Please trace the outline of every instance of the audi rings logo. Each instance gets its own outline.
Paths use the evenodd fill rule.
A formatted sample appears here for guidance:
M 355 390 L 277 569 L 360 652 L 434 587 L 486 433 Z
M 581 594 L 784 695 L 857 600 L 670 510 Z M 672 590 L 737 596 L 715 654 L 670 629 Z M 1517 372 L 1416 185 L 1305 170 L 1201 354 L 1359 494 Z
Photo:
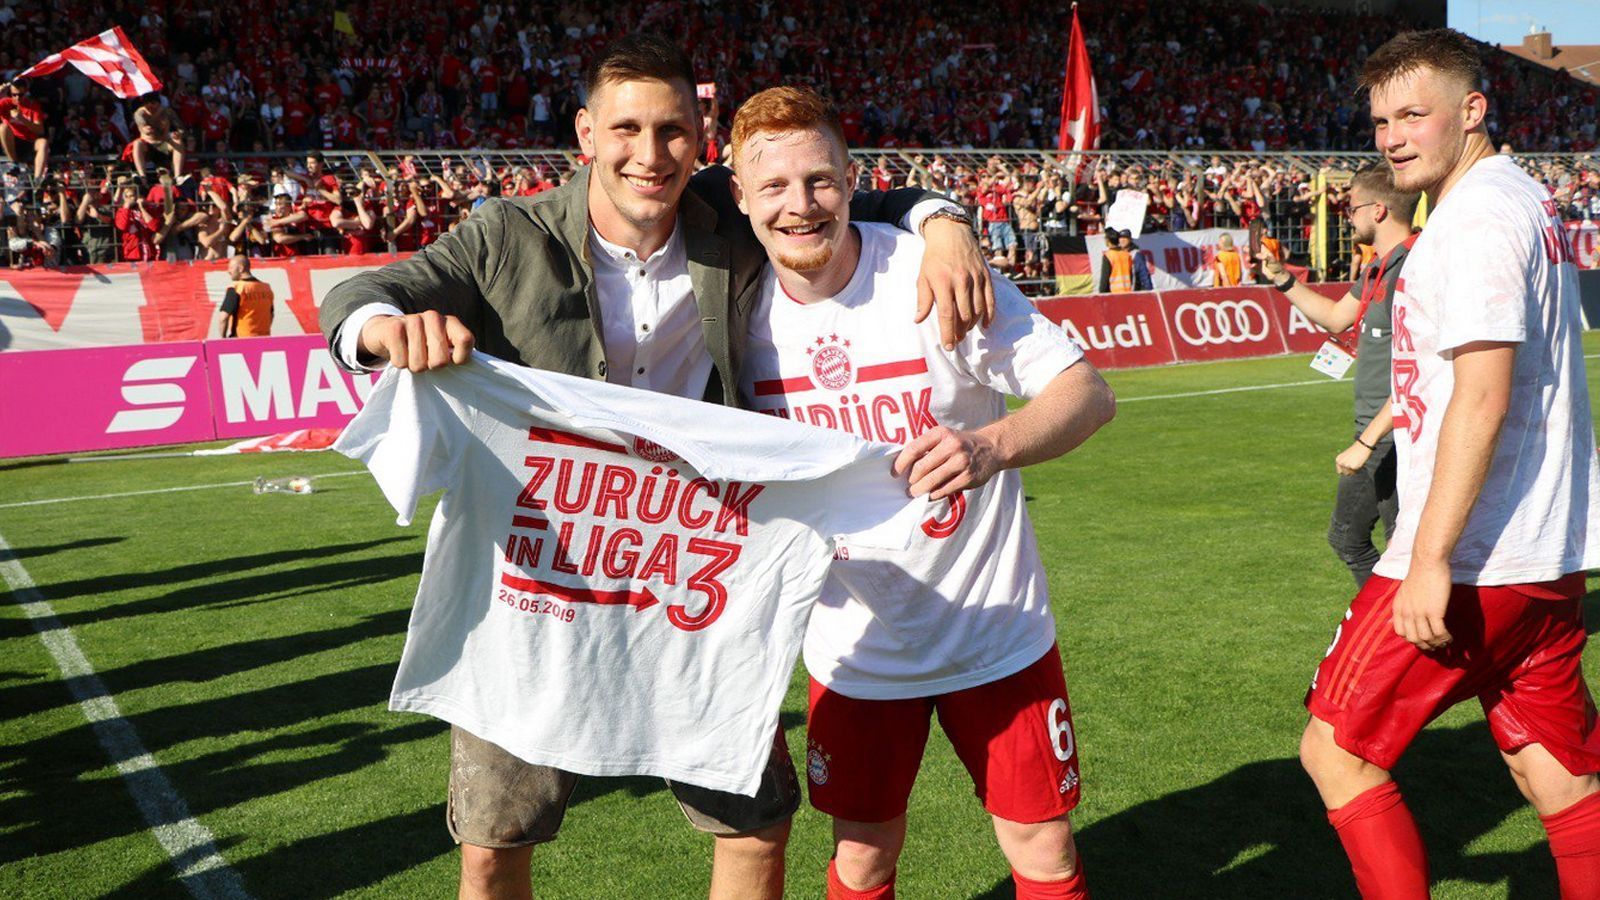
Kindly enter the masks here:
M 1257 302 L 1250 300 L 1232 300 L 1217 302 L 1188 303 L 1180 305 L 1174 314 L 1174 325 L 1180 337 L 1193 346 L 1231 344 L 1260 341 L 1268 335 L 1270 328 L 1268 313 Z

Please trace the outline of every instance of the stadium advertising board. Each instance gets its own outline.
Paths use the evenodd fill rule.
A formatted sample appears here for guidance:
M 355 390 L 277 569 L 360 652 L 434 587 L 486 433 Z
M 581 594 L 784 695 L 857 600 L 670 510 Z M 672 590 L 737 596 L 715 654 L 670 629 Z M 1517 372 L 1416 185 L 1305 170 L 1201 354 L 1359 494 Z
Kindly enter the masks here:
M 1288 352 L 1283 327 L 1272 311 L 1274 291 L 1269 288 L 1243 287 L 1226 289 L 1172 291 L 1159 293 L 1160 302 L 1169 326 L 1177 359 L 1181 361 L 1202 361 L 1272 355 Z
M 1268 291 L 1268 296 L 1270 307 L 1283 334 L 1289 353 L 1315 353 L 1330 335 L 1293 306 L 1284 295 L 1275 291 Z M 1308 283 L 1308 287 L 1332 300 L 1338 300 L 1350 292 L 1350 283 Z
M 1137 293 L 1133 294 L 1051 298 L 1037 302 L 1038 309 L 1048 318 L 1057 323 L 1082 347 L 1093 364 L 1101 368 L 1137 367 L 1173 363 L 1176 358 L 1168 326 L 1157 293 Z
M 208 263 L 158 263 L 15 270 L 0 269 L 0 351 L 84 348 L 206 339 L 229 283 L 225 261 Z M 409 254 L 343 257 L 315 257 L 254 261 L 252 273 L 273 288 L 275 296 L 272 335 L 316 334 L 317 312 L 323 298 L 336 283 Z
M 241 438 L 303 428 L 342 427 L 360 410 L 375 380 L 375 374 L 350 375 L 339 368 L 321 336 L 299 336 L 209 341 L 205 344 L 213 423 L 216 438 Z
M 0 406 L 0 457 L 6 457 L 146 446 L 264 435 L 301 428 L 342 427 L 360 408 L 371 388 L 375 376 L 347 374 L 337 367 L 320 335 L 184 342 L 122 347 L 0 354 L 0 390 L 8 400 Z
M 200 441 L 215 438 L 202 342 L 182 342 L 157 345 L 95 348 L 31 353 L 0 353 L 0 434 L 0 457 L 7 457 Z

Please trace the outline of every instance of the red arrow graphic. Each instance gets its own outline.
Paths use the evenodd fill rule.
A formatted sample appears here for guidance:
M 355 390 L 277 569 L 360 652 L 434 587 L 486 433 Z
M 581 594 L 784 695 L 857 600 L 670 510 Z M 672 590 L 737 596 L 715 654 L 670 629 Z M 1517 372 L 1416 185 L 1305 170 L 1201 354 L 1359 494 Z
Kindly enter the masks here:
M 646 587 L 636 591 L 629 590 L 607 591 L 568 587 L 515 576 L 504 572 L 500 579 L 502 584 L 515 590 L 548 596 L 564 601 L 576 603 L 592 603 L 600 605 L 623 605 L 632 606 L 636 612 L 641 611 L 657 604 L 658 600 Z

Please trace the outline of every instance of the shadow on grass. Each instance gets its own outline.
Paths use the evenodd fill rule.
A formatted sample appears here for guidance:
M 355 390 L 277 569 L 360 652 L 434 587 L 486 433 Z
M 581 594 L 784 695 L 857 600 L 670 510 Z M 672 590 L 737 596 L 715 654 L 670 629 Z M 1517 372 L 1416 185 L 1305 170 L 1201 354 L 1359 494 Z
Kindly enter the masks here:
M 123 602 L 65 611 L 61 607 L 70 605 L 55 600 L 58 621 L 68 628 L 122 618 L 206 608 L 217 609 L 248 605 L 312 593 L 334 591 L 401 578 L 414 578 L 421 571 L 423 551 L 418 551 L 352 560 L 333 560 L 323 563 L 235 577 L 216 577 L 188 586 Z M 325 554 L 320 549 L 302 554 L 284 554 L 279 564 Z M 59 585 L 44 589 L 48 597 L 67 596 Z M 340 552 L 357 552 L 371 545 L 345 545 Z M 151 586 L 170 583 L 158 577 Z
M 1347 898 L 1357 896 L 1348 863 L 1310 781 L 1295 758 L 1251 763 L 1209 783 L 1140 804 L 1088 826 L 1077 836 L 1091 890 L 1103 897 L 1265 898 Z M 1428 846 L 1432 877 L 1493 886 L 1509 879 L 1509 900 L 1555 897 L 1554 866 L 1543 842 L 1523 851 L 1467 855 L 1465 848 L 1526 804 L 1513 786 L 1483 721 L 1458 728 L 1424 730 L 1395 772 Z M 1014 897 L 1009 877 L 978 897 L 989 900 Z
M 18 461 L 0 463 L 0 473 L 39 467 L 66 465 L 68 461 L 64 455 L 57 457 L 42 457 L 25 459 Z
M 415 536 L 398 535 L 374 540 L 300 548 L 251 555 L 214 559 L 143 572 L 121 573 L 95 573 L 84 579 L 37 584 L 39 591 L 61 608 L 60 604 L 81 596 L 95 596 L 142 588 L 163 588 L 186 582 L 200 582 L 195 589 L 208 589 L 219 585 L 214 579 L 223 579 L 247 570 L 288 565 L 307 560 L 357 553 L 397 542 L 416 542 Z M 419 563 L 406 570 L 397 570 L 396 574 L 413 574 L 420 571 L 421 551 L 412 554 Z M 282 579 L 286 572 L 267 577 Z M 225 586 L 229 583 L 225 580 L 219 584 Z
M 1582 602 L 1584 613 L 1584 620 L 1586 633 L 1591 635 L 1600 632 L 1600 590 L 1589 590 L 1585 595 Z
M 261 855 L 232 863 L 254 898 L 297 898 L 330 897 L 372 886 L 404 870 L 455 850 L 444 826 L 444 803 L 431 807 L 293 841 Z M 132 883 L 103 896 L 108 900 L 144 900 L 154 897 L 189 897 L 178 887 L 170 864 L 153 867 Z M 224 846 L 218 846 L 226 859 L 235 856 Z
M 12 547 L 7 555 L 19 559 L 26 559 L 47 556 L 60 552 L 83 549 L 124 542 L 125 536 L 86 538 L 66 543 L 28 547 Z

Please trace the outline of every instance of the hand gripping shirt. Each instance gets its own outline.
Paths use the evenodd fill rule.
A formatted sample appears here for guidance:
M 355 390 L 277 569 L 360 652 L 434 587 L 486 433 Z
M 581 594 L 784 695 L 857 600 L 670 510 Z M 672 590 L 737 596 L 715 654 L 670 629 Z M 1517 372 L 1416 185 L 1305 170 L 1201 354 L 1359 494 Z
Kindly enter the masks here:
M 754 407 L 775 416 L 899 445 L 940 424 L 959 430 L 975 430 L 1006 415 L 1006 396 L 1032 397 L 1083 356 L 1080 348 L 1036 310 L 1012 284 L 995 275 L 996 316 L 992 326 L 971 332 L 952 353 L 943 350 L 934 317 L 913 326 L 923 242 L 913 235 L 870 224 L 855 224 L 862 246 L 852 281 L 833 298 L 803 305 L 787 296 L 769 269 L 753 318 L 741 390 Z M 843 542 L 807 632 L 803 656 L 812 677 L 838 693 L 862 699 L 893 699 L 936 695 L 988 683 L 1026 668 L 1048 650 L 1056 636 L 1044 572 L 1027 512 L 1019 471 L 1007 469 L 982 486 L 935 505 L 904 551 L 885 551 Z
M 1453 350 L 1477 341 L 1516 343 L 1510 402 L 1487 477 L 1451 558 L 1452 581 L 1465 584 L 1501 585 L 1544 581 L 1600 565 L 1600 476 L 1583 358 L 1577 274 L 1556 208 L 1549 195 L 1508 157 L 1494 156 L 1477 162 L 1438 204 L 1406 260 L 1394 297 L 1392 336 L 1393 413 L 1398 463 L 1399 514 L 1394 535 L 1374 572 L 1398 580 L 1408 573 L 1418 523 L 1432 484 L 1442 422 L 1454 390 Z
M 927 507 L 890 474 L 894 448 L 700 402 L 524 368 L 476 354 L 471 363 L 418 376 L 390 368 L 335 448 L 365 463 L 405 525 L 421 495 L 444 489 L 430 528 L 421 579 L 389 708 L 426 713 L 460 726 L 527 761 L 588 775 L 657 775 L 709 788 L 755 795 L 808 615 L 824 581 L 836 536 L 902 548 Z

